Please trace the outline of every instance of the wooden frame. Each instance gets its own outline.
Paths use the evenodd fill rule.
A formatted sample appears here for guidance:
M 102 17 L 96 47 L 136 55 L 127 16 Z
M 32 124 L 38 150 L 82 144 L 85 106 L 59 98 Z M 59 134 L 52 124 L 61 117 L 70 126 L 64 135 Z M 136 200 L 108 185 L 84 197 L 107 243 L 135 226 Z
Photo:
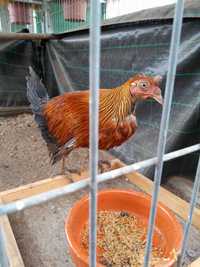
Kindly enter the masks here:
M 7 216 L 3 215 L 5 216 L 0 216 L 0 257 L 3 262 L 3 267 L 25 267 L 19 250 L 10 224 Z M 1 204 L 1 199 L 0 202 Z
M 22 186 L 9 190 L 4 191 L 0 193 L 0 198 L 3 203 L 8 203 L 45 192 L 61 187 L 70 183 L 70 180 L 65 176 L 56 176 L 56 177 L 43 180 L 37 182 Z M 184 220 L 188 218 L 189 203 L 178 197 L 174 194 L 170 192 L 162 187 L 160 187 L 159 201 L 170 209 Z M 136 172 L 125 175 L 125 177 L 132 183 L 146 193 L 151 195 L 153 190 L 153 182 L 149 179 L 143 175 L 137 172 Z M 196 208 L 194 212 L 193 217 L 192 224 L 200 230 L 200 210 Z M 80 176 L 76 174 L 71 175 L 74 182 L 88 177 L 88 172 L 82 172 Z M 114 169 L 119 168 L 125 166 L 121 161 L 117 160 L 112 160 L 112 168 Z M 200 266 L 200 258 L 188 266 L 193 267 Z M 23 265 L 12 265 L 17 267 L 20 266 L 25 266 Z M 9 219 L 4 218 L 4 221 Z M 11 242 L 13 242 L 14 235 Z M 10 230 L 12 231 L 9 225 Z
M 191 263 L 188 267 L 199 267 L 200 265 L 200 256 L 198 259 Z

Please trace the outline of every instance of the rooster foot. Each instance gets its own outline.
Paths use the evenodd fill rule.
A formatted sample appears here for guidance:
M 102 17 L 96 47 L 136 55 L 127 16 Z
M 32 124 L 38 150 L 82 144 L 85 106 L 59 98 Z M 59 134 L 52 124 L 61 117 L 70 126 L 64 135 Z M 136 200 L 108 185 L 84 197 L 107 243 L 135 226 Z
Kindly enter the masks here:
M 66 176 L 70 183 L 76 182 L 74 180 L 73 174 L 75 174 L 79 176 L 81 176 L 81 171 L 76 169 L 67 168 L 66 167 L 64 172 L 63 169 L 60 175 Z M 67 175 L 67 172 L 71 174 Z
M 68 176 L 68 180 L 72 183 L 74 182 L 72 174 L 76 174 L 80 176 L 81 175 L 81 171 L 76 169 L 68 168 L 65 167 L 65 158 L 63 158 L 62 162 L 61 171 L 61 175 L 62 175 L 66 176 L 66 171 L 70 173 L 72 175 L 67 175 Z
M 101 174 L 102 173 L 108 171 L 112 168 L 112 165 L 110 161 L 108 160 L 99 160 L 98 162 L 98 166 Z
M 77 174 L 77 175 L 81 176 L 81 170 L 79 170 L 71 168 L 66 168 L 67 172 L 71 173 L 72 174 Z
M 62 160 L 61 171 L 61 175 L 66 175 L 66 171 L 72 174 L 76 174 L 80 176 L 81 175 L 81 171 L 76 169 L 70 168 L 65 167 L 65 157 L 63 157 Z

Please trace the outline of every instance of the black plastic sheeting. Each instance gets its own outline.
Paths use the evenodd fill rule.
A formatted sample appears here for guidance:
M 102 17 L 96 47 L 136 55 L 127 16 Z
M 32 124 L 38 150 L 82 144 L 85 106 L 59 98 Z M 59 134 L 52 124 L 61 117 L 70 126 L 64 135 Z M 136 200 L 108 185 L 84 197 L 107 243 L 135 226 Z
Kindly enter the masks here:
M 8 63 L 4 66 L 0 62 L 0 76 L 4 75 L 0 82 L 0 96 L 1 106 L 27 105 L 25 90 L 25 76 L 28 65 L 32 64 L 42 76 L 51 96 L 61 94 L 66 91 L 83 90 L 88 88 L 89 80 L 89 63 L 88 30 L 69 34 L 62 40 L 49 41 L 45 43 L 21 42 L 12 42 L 5 50 L 0 48 L 1 60 L 10 61 L 17 66 L 13 68 Z M 164 79 L 161 86 L 164 95 L 167 68 L 168 64 L 169 48 L 172 26 L 172 19 L 155 20 L 139 23 L 135 22 L 106 27 L 102 30 L 101 53 L 101 88 L 111 88 L 117 86 L 136 73 L 142 72 L 151 75 L 162 75 Z M 168 135 L 166 153 L 200 142 L 200 35 L 199 31 L 200 19 L 196 18 L 184 19 L 178 65 Z M 162 109 L 160 105 L 152 100 L 138 104 L 136 111 L 138 126 L 136 134 L 123 145 L 110 151 L 115 155 L 127 163 L 131 163 L 150 158 L 156 155 L 158 136 Z M 194 177 L 199 153 L 195 153 L 164 164 L 164 177 L 175 175 L 182 175 Z M 153 177 L 154 166 L 143 171 L 148 177 Z M 10 94 L 11 90 L 16 90 L 16 94 Z
M 1 41 L 0 44 L 0 107 L 12 107 L 27 106 L 28 104 L 26 93 L 26 83 L 25 78 L 28 68 L 28 66 L 32 65 L 37 66 L 38 73 L 41 74 L 41 46 L 39 42 L 25 41 L 19 40 L 17 41 Z M 23 32 L 28 32 L 26 30 L 22 31 Z

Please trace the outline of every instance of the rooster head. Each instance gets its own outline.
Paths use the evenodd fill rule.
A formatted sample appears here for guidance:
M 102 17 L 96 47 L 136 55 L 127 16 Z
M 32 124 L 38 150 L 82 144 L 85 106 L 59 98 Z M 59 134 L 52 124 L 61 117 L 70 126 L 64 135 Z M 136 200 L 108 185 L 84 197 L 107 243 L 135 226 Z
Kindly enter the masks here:
M 160 87 L 159 86 L 162 80 L 162 77 L 160 76 L 155 76 L 153 77 L 147 76 L 143 74 L 140 74 L 135 76 L 129 80 L 129 86 L 131 95 L 137 99 L 138 100 L 143 100 L 150 99 L 150 98 L 155 100 L 162 105 L 163 104 L 163 100 Z

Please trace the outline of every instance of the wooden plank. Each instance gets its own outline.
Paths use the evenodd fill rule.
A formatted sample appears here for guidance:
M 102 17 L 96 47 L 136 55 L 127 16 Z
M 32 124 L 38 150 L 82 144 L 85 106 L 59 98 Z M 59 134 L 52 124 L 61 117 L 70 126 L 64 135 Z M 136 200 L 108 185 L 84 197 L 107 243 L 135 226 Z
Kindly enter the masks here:
M 182 196 L 184 196 L 184 199 L 188 202 L 190 201 L 193 189 L 193 181 L 188 179 L 188 178 L 180 176 L 171 176 L 168 180 L 166 184 L 165 183 L 165 188 L 170 191 L 175 192 L 181 197 Z M 196 205 L 200 207 L 200 191 L 198 194 Z
M 19 107 L 0 107 L 0 116 L 9 116 L 18 115 L 24 113 L 32 113 L 31 108 L 28 106 L 21 106 Z
M 0 198 L 1 196 L 3 202 L 7 203 L 21 199 L 54 189 L 59 188 L 69 183 L 69 179 L 65 176 L 58 176 L 56 177 L 47 179 L 30 184 L 6 191 L 0 193 Z M 162 203 L 178 215 L 183 219 L 186 220 L 188 216 L 189 203 L 188 203 L 167 190 L 161 187 L 160 189 L 159 200 Z M 149 179 L 138 172 L 134 172 L 127 175 L 126 176 L 129 181 L 137 186 L 142 190 L 147 193 L 151 195 L 153 188 L 153 182 Z M 199 229 L 200 229 L 200 210 L 196 208 L 193 215 L 193 225 Z M 88 177 L 88 172 L 84 172 L 80 176 L 74 174 L 72 177 L 74 182 L 75 181 Z M 114 160 L 112 163 L 112 169 L 117 168 L 125 166 L 122 162 L 118 160 Z
M 61 175 L 55 177 L 42 180 L 29 184 L 22 186 L 9 190 L 1 192 L 0 193 L 0 198 L 2 199 L 3 203 L 7 203 L 11 202 L 25 198 L 45 192 L 58 188 L 59 188 L 70 183 L 70 179 L 65 176 Z M 88 177 L 88 172 L 82 172 L 80 176 L 76 174 L 71 174 L 73 175 L 69 177 L 74 181 L 77 181 Z
M 1 32 L 0 35 L 0 41 L 5 40 L 9 41 L 12 40 L 47 40 L 56 39 L 55 35 L 51 34 L 47 34 L 31 33 L 22 33 L 6 32 Z
M 200 265 L 200 257 L 197 259 L 188 266 L 189 267 L 199 267 Z
M 190 204 L 177 196 L 174 194 L 165 189 L 161 186 L 160 189 L 159 197 L 159 201 L 185 220 L 187 220 L 188 216 L 188 213 Z M 140 188 L 140 189 L 149 194 L 152 195 L 153 187 L 153 182 L 149 179 L 143 175 L 137 172 L 132 173 L 126 175 L 126 176 L 130 182 L 131 182 Z M 193 215 L 193 217 L 192 224 L 199 229 L 200 229 L 200 210 L 196 208 L 195 209 Z M 125 166 L 125 164 L 124 164 L 118 160 L 116 160 L 113 167 L 118 168 Z
M 43 180 L 39 181 L 26 185 L 15 188 L 10 190 L 4 191 L 0 193 L 0 198 L 2 199 L 3 203 L 7 203 L 22 199 L 28 197 L 44 192 L 58 188 L 68 184 L 69 182 L 69 180 L 64 176 L 56 176 L 56 177 Z
M 2 255 L 3 253 L 3 259 L 1 259 L 4 263 L 5 266 L 14 267 L 22 267 L 26 266 L 24 264 L 19 250 L 13 233 L 9 220 L 7 216 L 0 216 L 0 225 L 1 237 L 0 235 L 1 241 L 1 249 L 3 250 Z M 0 203 L 2 203 L 1 200 Z

